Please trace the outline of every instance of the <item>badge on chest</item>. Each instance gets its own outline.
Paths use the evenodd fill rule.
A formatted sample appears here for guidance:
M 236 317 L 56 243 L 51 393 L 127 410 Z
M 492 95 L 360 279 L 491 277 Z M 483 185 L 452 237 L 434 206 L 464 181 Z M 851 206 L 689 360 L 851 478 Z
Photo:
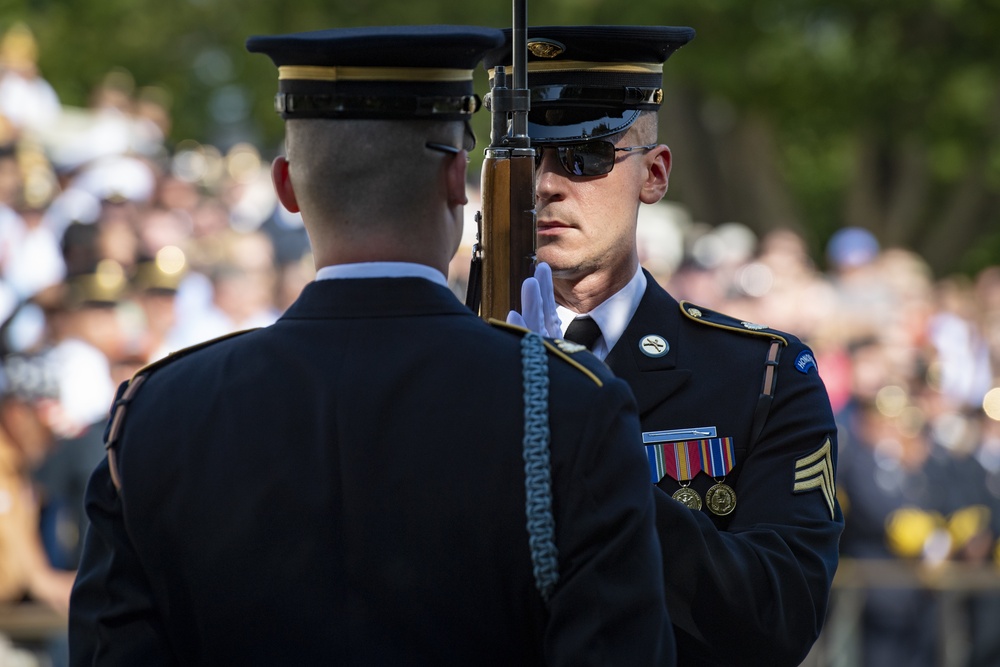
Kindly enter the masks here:
M 700 510 L 703 505 L 702 497 L 691 486 L 692 479 L 702 471 L 714 479 L 716 483 L 706 493 L 704 504 L 715 514 L 722 516 L 727 515 L 735 509 L 736 495 L 732 488 L 724 483 L 726 476 L 735 466 L 735 451 L 732 437 L 719 437 L 715 426 L 647 432 L 642 434 L 649 464 L 652 484 L 657 484 L 667 475 L 681 486 L 671 497 L 693 510 Z

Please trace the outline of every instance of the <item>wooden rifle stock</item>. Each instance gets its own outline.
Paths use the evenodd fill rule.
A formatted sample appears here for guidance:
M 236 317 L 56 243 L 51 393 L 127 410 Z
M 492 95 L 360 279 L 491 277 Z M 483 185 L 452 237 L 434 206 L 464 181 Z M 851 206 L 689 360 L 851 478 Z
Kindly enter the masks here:
M 520 284 L 534 273 L 536 241 L 534 153 L 527 134 L 527 116 L 530 104 L 526 70 L 526 0 L 514 0 L 513 54 L 514 58 L 514 86 L 508 88 L 505 68 L 497 66 L 493 79 L 493 87 L 486 101 L 492 115 L 491 145 L 487 148 L 482 173 L 482 210 L 479 219 L 479 241 L 475 250 L 467 304 L 483 318 L 505 320 L 509 310 L 521 311 Z
M 482 176 L 482 194 L 483 218 L 480 248 L 482 255 L 482 299 L 480 314 L 485 319 L 493 318 L 504 320 L 511 309 L 521 311 L 520 289 L 524 280 L 533 275 L 535 254 L 534 171 L 534 157 L 529 156 L 487 157 L 484 162 Z

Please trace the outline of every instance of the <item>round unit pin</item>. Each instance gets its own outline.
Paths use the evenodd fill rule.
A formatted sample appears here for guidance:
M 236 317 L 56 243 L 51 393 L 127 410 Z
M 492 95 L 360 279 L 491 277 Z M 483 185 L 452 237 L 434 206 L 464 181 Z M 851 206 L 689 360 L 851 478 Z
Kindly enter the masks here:
M 640 341 L 639 347 L 642 352 L 647 356 L 655 358 L 664 356 L 669 352 L 670 346 L 667 340 L 658 335 L 652 334 L 644 336 Z

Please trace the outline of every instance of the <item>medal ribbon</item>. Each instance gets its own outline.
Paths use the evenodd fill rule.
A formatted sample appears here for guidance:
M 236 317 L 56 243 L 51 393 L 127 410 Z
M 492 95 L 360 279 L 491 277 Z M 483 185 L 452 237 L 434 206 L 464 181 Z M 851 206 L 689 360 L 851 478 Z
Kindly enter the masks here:
M 696 441 L 699 448 L 702 467 L 708 475 L 714 478 L 724 477 L 731 471 L 735 464 L 735 454 L 733 440 L 730 436 L 723 438 L 713 438 Z
M 699 441 L 685 441 L 650 445 L 646 445 L 652 483 L 656 484 L 666 475 L 679 482 L 690 481 L 702 468 L 702 460 L 699 449 Z

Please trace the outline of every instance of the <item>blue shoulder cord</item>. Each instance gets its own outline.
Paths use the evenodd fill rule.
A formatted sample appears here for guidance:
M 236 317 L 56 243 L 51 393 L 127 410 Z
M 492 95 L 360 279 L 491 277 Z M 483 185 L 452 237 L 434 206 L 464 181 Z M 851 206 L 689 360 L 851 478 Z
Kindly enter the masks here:
M 525 463 L 525 482 L 527 527 L 536 586 L 546 604 L 558 580 L 558 564 L 552 508 L 551 474 L 549 444 L 550 434 L 548 415 L 549 384 L 547 355 L 542 337 L 535 333 L 528 333 L 522 340 L 521 345 L 524 398 L 524 423 L 523 456 Z

